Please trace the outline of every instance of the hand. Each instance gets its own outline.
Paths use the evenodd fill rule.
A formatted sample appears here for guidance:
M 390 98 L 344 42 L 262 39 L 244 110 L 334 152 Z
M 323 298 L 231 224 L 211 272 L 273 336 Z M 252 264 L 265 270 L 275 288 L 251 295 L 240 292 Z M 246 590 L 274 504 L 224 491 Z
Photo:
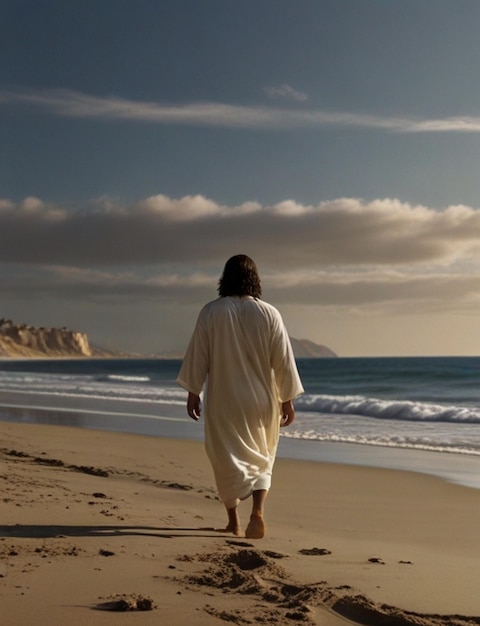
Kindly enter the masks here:
M 281 419 L 280 426 L 283 427 L 290 425 L 295 419 L 295 411 L 294 406 L 292 400 L 282 403 L 282 415 Z
M 201 413 L 200 396 L 197 395 L 189 391 L 187 403 L 187 413 L 193 420 L 197 421 L 200 419 Z

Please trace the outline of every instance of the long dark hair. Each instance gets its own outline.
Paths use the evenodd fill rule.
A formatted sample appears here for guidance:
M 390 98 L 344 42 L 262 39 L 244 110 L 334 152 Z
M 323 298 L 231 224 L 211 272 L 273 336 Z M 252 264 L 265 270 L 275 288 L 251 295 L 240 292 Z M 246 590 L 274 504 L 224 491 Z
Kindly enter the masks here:
M 230 296 L 250 296 L 257 298 L 261 298 L 261 286 L 257 268 L 253 260 L 247 256 L 240 254 L 230 258 L 225 265 L 222 276 L 219 281 L 218 292 L 221 297 Z

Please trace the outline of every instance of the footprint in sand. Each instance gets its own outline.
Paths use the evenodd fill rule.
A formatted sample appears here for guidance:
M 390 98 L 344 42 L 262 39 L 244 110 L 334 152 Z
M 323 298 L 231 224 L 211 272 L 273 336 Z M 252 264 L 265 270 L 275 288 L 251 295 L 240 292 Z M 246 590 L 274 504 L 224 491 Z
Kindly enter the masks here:
M 385 561 L 379 557 L 370 557 L 368 560 L 369 563 L 373 563 L 385 565 Z
M 325 548 L 321 548 L 315 547 L 313 548 L 307 549 L 307 548 L 299 550 L 299 553 L 305 555 L 318 555 L 320 556 L 327 555 L 331 554 L 331 551 Z

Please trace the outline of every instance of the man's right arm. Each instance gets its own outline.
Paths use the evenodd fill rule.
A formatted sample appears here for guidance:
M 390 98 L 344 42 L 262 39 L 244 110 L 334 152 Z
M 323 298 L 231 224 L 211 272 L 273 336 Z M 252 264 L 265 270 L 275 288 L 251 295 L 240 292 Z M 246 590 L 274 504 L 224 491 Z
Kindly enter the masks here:
M 282 414 L 280 426 L 283 427 L 290 425 L 295 419 L 295 410 L 292 399 L 282 403 Z

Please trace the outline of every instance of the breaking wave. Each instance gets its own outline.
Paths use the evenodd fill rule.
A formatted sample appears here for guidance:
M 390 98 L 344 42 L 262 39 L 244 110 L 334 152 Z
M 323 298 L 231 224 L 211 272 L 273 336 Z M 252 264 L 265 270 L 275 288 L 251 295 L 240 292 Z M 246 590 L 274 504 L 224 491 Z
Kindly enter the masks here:
M 446 422 L 480 424 L 480 409 L 476 406 L 441 404 L 404 400 L 372 398 L 358 395 L 352 396 L 312 395 L 308 394 L 297 399 L 295 403 L 298 410 L 333 415 L 355 415 L 386 420 L 391 420 L 421 422 Z

